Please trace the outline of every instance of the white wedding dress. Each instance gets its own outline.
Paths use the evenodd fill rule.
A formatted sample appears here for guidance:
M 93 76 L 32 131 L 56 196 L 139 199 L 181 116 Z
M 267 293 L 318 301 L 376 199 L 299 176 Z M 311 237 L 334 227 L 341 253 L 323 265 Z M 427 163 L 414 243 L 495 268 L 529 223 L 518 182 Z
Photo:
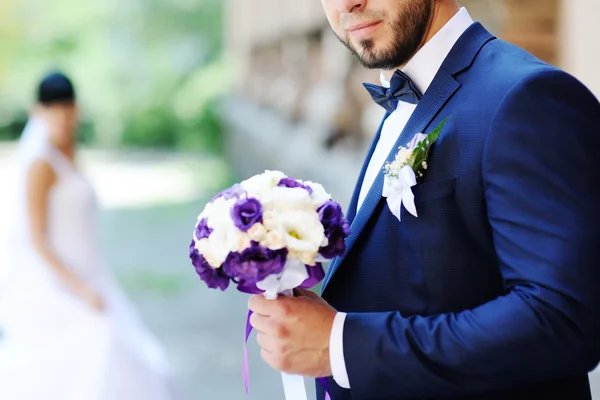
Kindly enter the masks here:
M 0 400 L 172 400 L 166 359 L 158 342 L 143 325 L 135 310 L 104 267 L 99 251 L 95 220 L 97 212 L 95 194 L 89 183 L 59 151 L 45 138 L 43 122 L 30 120 L 20 151 L 20 170 L 17 203 L 11 211 L 13 220 L 8 229 L 9 238 L 4 261 L 9 269 L 0 290 Z M 48 204 L 47 225 L 49 241 L 55 253 L 64 264 L 101 294 L 105 304 L 104 312 L 98 312 L 70 293 L 61 283 L 32 246 L 26 209 L 26 172 L 33 160 L 44 159 L 51 165 L 58 178 L 49 195 Z

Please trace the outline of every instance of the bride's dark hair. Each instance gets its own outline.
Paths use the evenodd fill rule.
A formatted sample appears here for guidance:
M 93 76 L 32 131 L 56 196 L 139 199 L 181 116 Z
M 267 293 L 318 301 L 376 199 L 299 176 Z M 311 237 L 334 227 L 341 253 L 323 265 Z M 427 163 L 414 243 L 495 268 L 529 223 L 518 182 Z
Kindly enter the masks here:
M 70 79 L 64 74 L 60 72 L 53 72 L 46 75 L 41 81 L 38 87 L 37 94 L 37 98 L 38 102 L 44 105 L 50 105 L 56 103 L 74 102 L 76 98 L 74 87 Z

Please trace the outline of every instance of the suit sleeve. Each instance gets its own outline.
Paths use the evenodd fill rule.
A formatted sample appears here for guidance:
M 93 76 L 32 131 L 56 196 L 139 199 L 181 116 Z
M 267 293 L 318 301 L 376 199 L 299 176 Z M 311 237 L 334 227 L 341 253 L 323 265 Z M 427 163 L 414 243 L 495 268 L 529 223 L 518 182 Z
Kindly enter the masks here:
M 566 73 L 548 67 L 531 75 L 514 86 L 504 98 L 489 128 L 482 158 L 482 177 L 488 216 L 506 294 L 474 309 L 455 313 L 429 316 L 404 317 L 398 312 L 370 313 L 348 313 L 344 327 L 344 351 L 353 399 L 358 400 L 369 399 L 465 396 L 545 382 L 558 378 L 588 373 L 599 362 L 600 354 L 600 106 L 592 94 L 580 83 Z

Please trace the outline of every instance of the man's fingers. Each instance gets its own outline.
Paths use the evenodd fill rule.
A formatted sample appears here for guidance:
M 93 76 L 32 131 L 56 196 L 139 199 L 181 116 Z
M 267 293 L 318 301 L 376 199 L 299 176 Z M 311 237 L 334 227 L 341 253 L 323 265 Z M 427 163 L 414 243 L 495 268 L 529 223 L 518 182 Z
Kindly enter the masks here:
M 276 370 L 281 371 L 287 371 L 291 365 L 289 360 L 276 353 L 271 353 L 267 351 L 263 348 L 261 351 L 261 356 L 264 361 L 271 367 Z
M 249 309 L 255 313 L 268 317 L 285 317 L 293 313 L 294 307 L 294 301 L 297 300 L 293 297 L 280 296 L 275 300 L 267 300 L 261 295 L 253 295 L 249 300 L 248 305 Z
M 263 295 L 254 295 L 249 298 L 248 304 L 248 308 L 255 313 L 266 316 L 268 316 L 272 314 L 274 307 L 274 301 L 265 299 Z
M 307 297 L 313 299 L 320 299 L 320 296 L 310 290 L 302 288 L 296 288 L 295 290 L 294 288 L 294 293 L 295 297 Z
M 259 332 L 266 332 L 268 329 L 268 317 L 255 313 L 253 313 L 250 318 L 250 323 L 254 329 L 255 329 Z
M 262 332 L 258 332 L 256 338 L 258 345 L 264 350 L 269 353 L 272 353 L 274 350 L 273 341 L 271 337 L 270 337 L 266 334 Z

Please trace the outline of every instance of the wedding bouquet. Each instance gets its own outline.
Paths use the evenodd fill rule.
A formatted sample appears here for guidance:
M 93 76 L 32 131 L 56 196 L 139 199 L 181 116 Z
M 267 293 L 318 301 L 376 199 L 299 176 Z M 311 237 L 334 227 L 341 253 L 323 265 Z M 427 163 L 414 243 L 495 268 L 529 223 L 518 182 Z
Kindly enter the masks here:
M 295 180 L 278 171 L 267 171 L 231 187 L 215 196 L 206 206 L 198 218 L 190 248 L 190 257 L 198 275 L 209 287 L 226 290 L 232 281 L 240 291 L 253 294 L 262 293 L 269 299 L 274 299 L 280 294 L 288 294 L 290 290 L 299 287 L 310 288 L 325 278 L 322 263 L 345 253 L 345 239 L 349 234 L 350 228 L 339 204 L 332 200 L 321 184 Z
M 275 299 L 279 295 L 293 295 L 293 289 L 298 287 L 311 288 L 324 278 L 323 262 L 344 254 L 346 237 L 350 234 L 350 226 L 343 213 L 340 205 L 333 201 L 321 184 L 293 179 L 278 171 L 266 171 L 231 187 L 215 196 L 205 207 L 199 216 L 190 246 L 190 258 L 197 273 L 209 288 L 226 290 L 232 282 L 239 291 L 252 294 L 262 294 L 268 299 Z M 306 399 L 302 377 L 282 374 L 284 389 L 287 399 Z M 247 354 L 244 347 L 244 359 L 243 374 L 245 386 L 248 392 Z M 246 328 L 246 342 L 250 334 L 249 313 Z M 321 383 L 327 392 L 327 381 L 322 379 Z

